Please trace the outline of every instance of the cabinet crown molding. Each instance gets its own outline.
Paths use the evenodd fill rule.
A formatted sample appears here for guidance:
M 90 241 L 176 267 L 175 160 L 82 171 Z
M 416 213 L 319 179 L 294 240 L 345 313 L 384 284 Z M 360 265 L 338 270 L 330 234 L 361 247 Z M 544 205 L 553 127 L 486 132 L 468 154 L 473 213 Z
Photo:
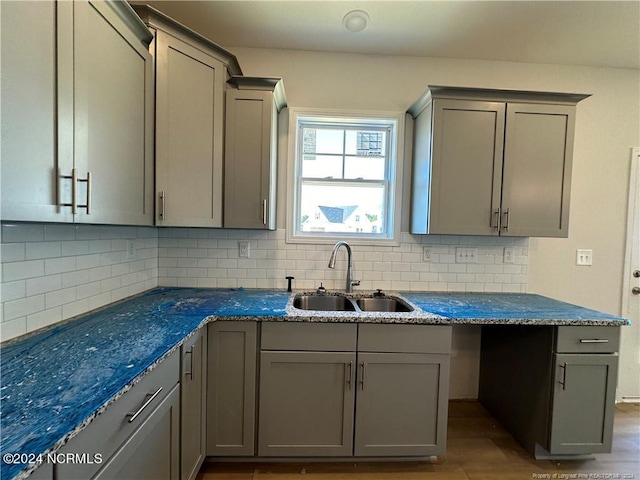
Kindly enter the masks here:
M 131 5 L 137 14 L 148 27 L 164 30 L 171 30 L 176 31 L 183 35 L 196 39 L 213 52 L 218 55 L 219 59 L 226 64 L 229 75 L 243 75 L 242 70 L 235 55 L 214 42 L 149 5 L 132 2 Z
M 278 112 L 287 106 L 287 102 L 284 87 L 283 79 L 278 77 L 259 77 L 233 76 L 226 82 L 234 86 L 239 90 L 259 90 L 263 91 L 268 90 L 273 92 L 275 104 Z
M 434 99 L 456 99 L 503 102 L 536 103 L 567 105 L 575 105 L 579 102 L 592 95 L 589 94 L 535 91 L 500 89 L 491 89 L 470 87 L 444 86 L 428 86 L 425 91 L 407 110 L 414 118 L 421 113 L 428 104 Z

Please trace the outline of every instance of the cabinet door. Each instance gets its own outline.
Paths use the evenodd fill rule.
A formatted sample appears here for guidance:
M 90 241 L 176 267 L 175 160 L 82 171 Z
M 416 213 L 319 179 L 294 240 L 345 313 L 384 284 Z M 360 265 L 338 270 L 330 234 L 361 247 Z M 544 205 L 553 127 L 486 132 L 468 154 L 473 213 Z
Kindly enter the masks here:
M 1 151 L 1 207 L 0 216 L 1 220 L 70 222 L 73 218 L 70 209 L 58 207 L 58 170 L 56 147 L 56 3 L 48 1 L 36 2 L 0 2 L 1 20 L 1 38 L 0 69 L 2 92 L 0 96 L 2 117 L 0 145 Z M 70 180 L 61 180 L 60 187 L 70 192 Z
M 128 439 L 118 451 L 109 459 L 101 470 L 92 478 L 96 480 L 119 479 L 154 480 L 160 479 L 179 480 L 179 449 L 180 399 L 179 388 L 177 384 L 171 392 L 135 432 Z
M 275 200 L 277 125 L 277 112 L 273 99 L 273 93 L 268 91 L 231 90 L 227 90 L 226 116 L 224 228 L 237 228 L 275 229 Z
M 202 328 L 182 346 L 181 408 L 181 480 L 191 480 L 195 478 L 204 460 L 206 453 L 206 427 L 205 423 L 206 415 L 206 342 L 207 338 Z
M 165 32 L 157 29 L 156 40 L 156 185 L 157 205 L 156 224 L 167 226 L 222 227 L 223 139 L 223 93 L 226 71 L 223 63 Z
M 548 451 L 552 454 L 581 454 L 602 453 L 611 452 L 613 428 L 613 412 L 615 404 L 615 393 L 617 377 L 618 355 L 555 354 L 555 372 L 551 418 L 551 424 Z
M 208 326 L 207 403 L 207 456 L 250 456 L 254 455 L 255 421 L 256 354 L 257 342 L 257 326 L 255 322 L 214 322 Z
M 458 100 L 438 100 L 433 101 L 433 124 L 430 213 L 427 233 L 444 234 L 466 234 L 489 235 L 498 233 L 495 213 L 500 204 L 500 188 L 502 169 L 505 103 Z
M 73 29 L 63 31 L 72 36 L 72 58 L 63 66 L 72 68 L 71 79 L 68 70 L 60 71 L 60 85 L 65 88 L 60 92 L 61 111 L 66 113 L 70 108 L 73 114 L 73 149 L 74 165 L 81 180 L 90 171 L 91 182 L 78 182 L 78 204 L 85 204 L 89 199 L 91 209 L 79 208 L 76 222 L 150 225 L 153 221 L 153 77 L 151 56 L 146 47 L 124 22 L 109 3 L 84 0 L 61 6 L 63 12 L 73 7 Z M 60 48 L 60 55 L 68 56 L 66 35 Z M 62 134 L 67 138 L 65 119 L 61 119 Z M 63 16 L 60 30 L 68 28 L 64 22 L 69 17 Z
M 355 353 L 262 351 L 260 358 L 260 386 L 258 455 L 263 456 L 352 456 Z
M 575 112 L 575 106 L 527 104 L 508 103 L 507 108 L 505 146 L 505 157 L 502 194 L 502 217 L 501 235 L 519 236 L 565 237 L 568 235 L 569 206 Z
M 423 456 L 443 454 L 445 450 L 447 421 L 449 369 L 449 355 L 416 354 L 358 353 L 358 372 L 354 456 Z

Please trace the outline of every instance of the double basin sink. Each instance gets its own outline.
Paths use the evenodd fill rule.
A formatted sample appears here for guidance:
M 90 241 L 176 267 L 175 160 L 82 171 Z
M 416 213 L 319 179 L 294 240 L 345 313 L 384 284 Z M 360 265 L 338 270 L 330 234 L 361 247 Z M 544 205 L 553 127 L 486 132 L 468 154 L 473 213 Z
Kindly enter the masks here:
M 367 312 L 410 312 L 414 310 L 410 305 L 400 298 L 387 295 L 356 298 L 341 295 L 321 294 L 299 294 L 294 297 L 293 303 L 293 307 L 303 310 L 326 311 Z

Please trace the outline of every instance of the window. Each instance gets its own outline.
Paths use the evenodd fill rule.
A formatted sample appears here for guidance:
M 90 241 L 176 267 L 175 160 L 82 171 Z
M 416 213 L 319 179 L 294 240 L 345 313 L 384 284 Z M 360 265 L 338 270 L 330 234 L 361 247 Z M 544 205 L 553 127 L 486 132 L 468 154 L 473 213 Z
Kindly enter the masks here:
M 290 212 L 287 233 L 287 241 L 308 241 L 346 239 L 360 243 L 396 243 L 399 217 L 396 213 L 398 199 L 396 186 L 401 168 L 398 161 L 398 137 L 402 115 L 359 115 L 307 114 L 293 110 L 290 122 L 290 154 L 293 158 L 294 184 L 289 197 Z

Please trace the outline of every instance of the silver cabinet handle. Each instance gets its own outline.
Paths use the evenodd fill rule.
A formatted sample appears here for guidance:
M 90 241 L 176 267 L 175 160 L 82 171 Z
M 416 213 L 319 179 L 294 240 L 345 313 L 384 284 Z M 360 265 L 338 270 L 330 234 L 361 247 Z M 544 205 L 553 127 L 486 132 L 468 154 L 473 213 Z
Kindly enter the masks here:
M 87 172 L 87 177 L 83 179 L 78 178 L 77 169 L 73 168 L 71 175 L 62 175 L 61 178 L 67 179 L 71 179 L 72 184 L 71 195 L 72 196 L 71 203 L 59 203 L 60 206 L 71 206 L 73 215 L 77 214 L 79 208 L 86 208 L 87 215 L 91 214 L 91 193 L 92 179 L 91 172 Z M 87 183 L 86 197 L 86 201 L 84 205 L 78 203 L 78 183 L 81 182 Z
M 632 290 L 632 294 L 637 295 L 639 295 L 640 293 L 640 287 L 633 287 Z
M 501 208 L 497 208 L 493 213 L 493 214 L 495 217 L 495 224 L 491 226 L 497 231 L 499 231 L 500 226 Z
M 633 275 L 634 278 L 640 278 L 640 270 L 634 270 L 632 275 Z
M 568 366 L 566 362 L 560 365 L 561 366 L 559 367 L 563 369 L 562 381 L 558 381 L 558 383 L 562 386 L 562 390 L 566 390 L 566 380 L 567 368 Z
M 190 354 L 190 370 L 184 372 L 184 375 L 189 377 L 192 381 L 193 377 L 193 360 L 196 344 L 193 344 L 190 349 L 189 351 L 185 352 L 185 356 Z
M 87 177 L 84 179 L 77 178 L 77 175 L 74 168 L 72 175 L 73 177 L 75 174 L 75 179 L 74 184 L 76 186 L 78 182 L 87 183 L 86 192 L 86 199 L 85 204 L 77 204 L 77 186 L 74 189 L 72 195 L 73 196 L 72 203 L 75 204 L 75 209 L 74 213 L 76 213 L 78 208 L 85 208 L 87 215 L 91 214 L 91 193 L 92 179 L 91 172 L 87 172 Z
M 267 199 L 263 199 L 262 204 L 263 210 L 262 214 L 263 218 L 263 225 L 267 225 Z
M 365 382 L 365 378 L 366 362 L 362 362 L 361 365 L 361 375 L 360 380 L 361 390 L 364 390 Z
M 607 343 L 610 341 L 607 339 L 580 339 L 579 342 L 585 344 L 602 344 Z
M 134 422 L 139 415 L 146 409 L 161 392 L 163 389 L 162 385 L 152 394 L 147 395 L 147 399 L 139 409 L 134 413 L 130 413 L 126 415 L 128 417 L 128 423 Z
M 86 182 L 87 182 L 86 199 L 86 206 L 85 204 L 87 216 L 91 214 L 91 197 L 92 183 L 92 179 L 91 172 L 88 172 Z
M 510 231 L 509 230 L 510 216 L 510 208 L 507 208 L 503 214 L 506 218 L 504 225 L 503 224 L 502 229 L 506 232 Z
M 347 378 L 346 381 L 347 389 L 351 391 L 352 381 L 352 372 L 353 362 L 351 361 L 345 364 L 346 370 L 346 374 Z
M 159 218 L 163 220 L 165 219 L 165 192 L 163 189 L 160 193 L 160 201 Z
M 77 184 L 78 180 L 77 175 L 77 171 L 74 167 L 70 175 L 61 175 L 61 178 L 66 179 L 71 179 L 71 203 L 59 203 L 60 206 L 71 207 L 72 209 L 72 213 L 74 216 L 77 212 L 78 205 L 77 202 Z
M 72 200 L 71 204 L 72 210 L 72 214 L 76 215 L 77 211 L 77 170 L 73 167 L 71 176 L 72 180 Z

